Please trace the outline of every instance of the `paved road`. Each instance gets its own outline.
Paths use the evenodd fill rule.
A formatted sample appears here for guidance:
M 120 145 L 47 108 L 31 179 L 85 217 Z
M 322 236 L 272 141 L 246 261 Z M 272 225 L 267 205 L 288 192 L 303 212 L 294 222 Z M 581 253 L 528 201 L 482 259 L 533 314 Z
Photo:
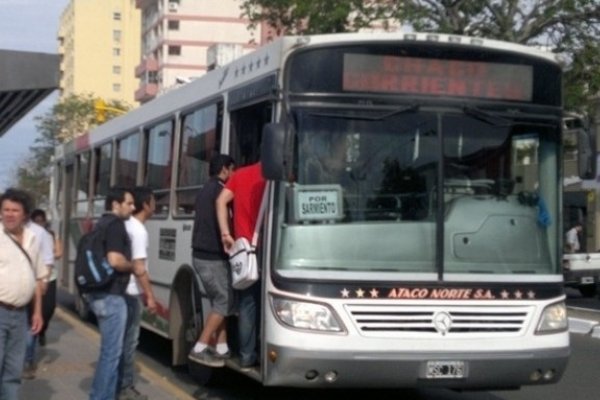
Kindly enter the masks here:
M 592 335 L 600 318 L 600 311 L 593 310 L 600 307 L 600 300 L 592 298 L 582 298 L 577 291 L 571 291 L 569 295 L 571 331 L 579 331 L 572 336 L 574 353 L 565 378 L 557 385 L 538 387 L 525 387 L 518 391 L 492 392 L 455 392 L 447 390 L 349 390 L 336 391 L 335 394 L 344 397 L 377 397 L 404 398 L 420 400 L 550 400 L 568 398 L 558 396 L 559 393 L 574 393 L 592 395 L 597 380 L 588 371 L 596 371 L 594 357 L 600 347 Z M 171 368 L 169 364 L 170 358 L 170 342 L 150 332 L 142 332 L 139 359 L 142 370 L 142 391 L 149 390 L 158 397 L 150 398 L 178 399 L 243 400 L 248 399 L 273 400 L 278 399 L 295 400 L 315 400 L 331 398 L 333 392 L 324 390 L 311 391 L 292 389 L 282 389 L 264 388 L 248 378 L 227 369 L 219 370 L 212 384 L 203 387 L 192 379 L 185 367 Z M 93 358 L 85 364 L 78 364 L 81 370 L 69 385 L 79 387 L 78 394 L 83 394 L 91 382 L 91 369 L 97 355 L 97 344 L 92 347 Z M 59 297 L 59 301 L 63 306 L 63 312 L 73 321 L 73 325 L 81 325 L 88 331 L 85 336 L 92 339 L 96 329 L 92 323 L 84 324 L 78 320 L 73 311 L 72 299 L 64 294 Z M 86 397 L 43 397 L 31 396 L 22 399 L 53 398 L 80 399 Z M 176 387 L 174 394 L 169 393 L 168 397 L 160 397 L 173 386 Z M 597 398 L 593 397 L 568 397 L 573 400 Z M 51 341 L 47 349 L 52 349 Z M 50 359 L 54 353 L 49 353 Z

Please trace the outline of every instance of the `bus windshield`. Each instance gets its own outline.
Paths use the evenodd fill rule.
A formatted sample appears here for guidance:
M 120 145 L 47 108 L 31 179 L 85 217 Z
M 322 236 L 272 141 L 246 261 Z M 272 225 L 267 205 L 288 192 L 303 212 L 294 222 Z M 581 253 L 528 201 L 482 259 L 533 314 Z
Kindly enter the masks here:
M 281 194 L 286 205 L 280 238 L 280 250 L 276 264 L 281 273 L 293 276 L 293 271 L 318 271 L 335 270 L 359 272 L 375 271 L 409 273 L 425 273 L 462 274 L 557 274 L 558 234 L 558 142 L 559 122 L 542 124 L 501 118 L 475 110 L 421 109 L 404 107 L 395 112 L 364 113 L 336 108 L 335 112 L 304 108 L 295 111 L 296 133 L 295 182 L 287 184 Z

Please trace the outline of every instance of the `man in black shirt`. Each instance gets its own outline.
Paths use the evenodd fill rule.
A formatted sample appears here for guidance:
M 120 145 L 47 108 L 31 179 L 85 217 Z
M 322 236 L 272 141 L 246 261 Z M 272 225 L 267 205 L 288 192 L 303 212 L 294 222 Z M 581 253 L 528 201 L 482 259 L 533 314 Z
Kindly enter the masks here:
M 220 232 L 216 215 L 215 202 L 225 183 L 233 173 L 234 161 L 231 156 L 219 154 L 210 161 L 209 170 L 210 179 L 198 194 L 195 203 L 195 215 L 192 241 L 193 255 L 193 266 L 201 280 L 205 293 L 211 303 L 212 309 L 208 315 L 203 329 L 194 347 L 188 356 L 192 360 L 213 367 L 224 367 L 224 359 L 230 355 L 227 340 L 225 318 L 233 313 L 233 292 L 228 261 L 228 256 L 223 249 Z
M 115 276 L 109 287 L 86 293 L 85 296 L 92 310 L 96 316 L 101 337 L 101 344 L 99 357 L 95 372 L 89 400 L 114 399 L 116 394 L 119 361 L 121 356 L 127 316 L 127 308 L 124 296 L 131 272 L 140 276 L 146 272 L 142 270 L 135 270 L 131 258 L 131 247 L 124 223 L 131 215 L 135 208 L 133 195 L 129 189 L 114 187 L 109 190 L 106 197 L 105 204 L 106 213 L 98 220 L 97 224 L 106 224 L 106 254 L 108 262 L 115 271 Z

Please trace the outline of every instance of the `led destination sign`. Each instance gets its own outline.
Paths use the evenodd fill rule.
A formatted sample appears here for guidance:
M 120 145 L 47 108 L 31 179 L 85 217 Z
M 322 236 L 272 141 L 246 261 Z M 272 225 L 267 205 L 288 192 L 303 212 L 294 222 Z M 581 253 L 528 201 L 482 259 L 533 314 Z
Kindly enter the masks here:
M 345 54 L 343 70 L 343 91 L 379 92 L 464 97 L 532 102 L 533 80 L 533 67 L 525 65 L 455 60 L 357 54 Z

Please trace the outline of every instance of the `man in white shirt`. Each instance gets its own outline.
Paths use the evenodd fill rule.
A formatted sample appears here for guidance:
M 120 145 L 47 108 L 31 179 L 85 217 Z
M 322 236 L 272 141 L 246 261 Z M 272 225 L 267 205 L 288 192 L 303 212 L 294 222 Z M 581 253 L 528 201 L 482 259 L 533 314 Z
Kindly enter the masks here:
M 30 328 L 32 333 L 36 334 L 41 330 L 43 323 L 41 307 L 42 281 L 48 275 L 40 254 L 40 245 L 32 231 L 25 226 L 31 207 L 31 200 L 25 192 L 15 189 L 8 189 L 0 198 L 0 214 L 2 221 L 0 225 L 0 398 L 4 400 L 17 400 L 24 363 L 28 325 L 26 308 L 33 298 Z
M 579 233 L 582 232 L 583 227 L 582 227 L 581 223 L 576 223 L 566 234 L 565 247 L 566 253 L 575 253 L 580 250 Z
M 141 317 L 143 308 L 142 293 L 145 297 L 147 309 L 152 313 L 156 312 L 157 306 L 150 282 L 147 263 L 149 242 L 147 228 L 143 225 L 155 212 L 155 199 L 151 189 L 147 187 L 137 187 L 132 190 L 135 207 L 134 215 L 125 222 L 126 229 L 131 241 L 132 259 L 133 264 L 142 264 L 146 272 L 137 278 L 132 274 L 127 288 L 125 297 L 127 306 L 127 325 L 125 333 L 121 360 L 119 364 L 118 389 L 118 400 L 144 400 L 148 397 L 140 393 L 135 387 L 135 378 L 134 357 L 139 338 Z

